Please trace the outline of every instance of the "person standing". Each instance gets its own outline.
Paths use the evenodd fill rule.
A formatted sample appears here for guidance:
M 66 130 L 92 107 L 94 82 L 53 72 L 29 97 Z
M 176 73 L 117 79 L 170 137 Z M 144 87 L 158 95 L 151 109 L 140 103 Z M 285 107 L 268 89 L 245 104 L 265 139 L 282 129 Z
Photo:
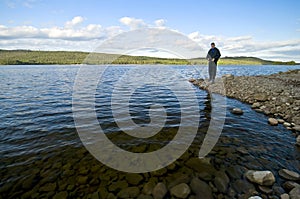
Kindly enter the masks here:
M 215 47 L 215 43 L 213 41 L 211 44 L 211 49 L 209 50 L 206 58 L 209 62 L 208 70 L 209 74 L 209 81 L 213 83 L 214 83 L 215 78 L 216 76 L 217 67 L 217 63 L 219 59 L 221 56 L 221 54 L 218 48 Z

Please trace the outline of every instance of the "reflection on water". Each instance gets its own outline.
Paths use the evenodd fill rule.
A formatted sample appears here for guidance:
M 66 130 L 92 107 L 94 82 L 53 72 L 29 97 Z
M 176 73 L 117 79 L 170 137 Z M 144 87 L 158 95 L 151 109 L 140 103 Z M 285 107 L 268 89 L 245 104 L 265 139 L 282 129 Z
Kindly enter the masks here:
M 6 184 L 10 184 L 9 190 L 21 194 L 22 190 L 27 189 L 26 185 L 21 185 L 28 176 L 34 175 L 31 186 L 46 184 L 44 176 L 54 176 L 49 181 L 59 183 L 63 175 L 69 176 L 69 181 L 63 183 L 70 184 L 75 183 L 78 173 L 83 173 L 82 168 L 86 162 L 90 161 L 89 170 L 99 163 L 83 148 L 75 128 L 72 110 L 72 91 L 75 78 L 79 68 L 78 66 L 0 66 L 0 73 L 0 144 L 1 170 L 0 174 L 2 187 Z M 275 170 L 282 168 L 289 168 L 293 170 L 299 170 L 299 152 L 294 146 L 294 138 L 289 131 L 281 126 L 274 127 L 267 125 L 267 119 L 264 115 L 253 112 L 249 106 L 232 99 L 227 99 L 227 110 L 226 122 L 219 142 L 210 155 L 214 157 L 218 168 L 228 165 L 243 165 L 248 168 L 257 169 L 261 168 Z M 97 118 L 101 126 L 113 142 L 124 149 L 136 152 L 145 152 L 154 151 L 165 145 L 175 136 L 180 123 L 180 106 L 177 99 L 167 87 L 135 82 L 139 87 L 135 90 L 130 102 L 129 111 L 131 117 L 135 123 L 142 126 L 150 123 L 149 108 L 155 103 L 162 105 L 167 111 L 167 119 L 165 128 L 156 136 L 145 139 L 133 139 L 125 134 L 121 133 L 112 116 L 111 103 L 111 97 L 112 87 L 123 74 L 130 70 L 134 66 L 115 66 L 107 69 L 95 95 Z M 197 151 L 190 153 L 196 156 L 205 134 L 210 120 L 210 103 L 206 92 L 195 88 L 197 98 L 200 111 L 200 118 L 198 134 L 192 147 Z M 219 75 L 230 73 L 237 75 L 253 75 L 268 74 L 298 68 L 300 66 L 219 66 Z M 191 66 L 160 66 L 170 68 L 182 76 L 178 81 L 173 74 L 163 75 L 165 82 L 179 85 L 191 77 L 201 77 L 206 70 L 205 66 L 195 68 Z M 237 106 L 244 110 L 244 115 L 240 116 L 232 115 L 228 110 Z M 77 194 L 86 192 L 86 189 L 76 188 Z M 100 175 L 104 174 L 100 167 L 94 170 Z M 64 173 L 73 170 L 73 174 Z

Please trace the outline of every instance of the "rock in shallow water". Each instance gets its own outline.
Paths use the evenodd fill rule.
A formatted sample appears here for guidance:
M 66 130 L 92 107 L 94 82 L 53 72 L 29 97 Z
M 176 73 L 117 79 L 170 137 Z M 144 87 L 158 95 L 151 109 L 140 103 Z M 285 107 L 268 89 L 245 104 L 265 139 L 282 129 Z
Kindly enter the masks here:
M 214 183 L 216 187 L 218 190 L 219 191 L 223 193 L 226 193 L 227 192 L 227 188 L 229 183 L 229 179 L 225 172 L 217 172 L 216 176 L 214 180 Z
M 259 196 L 252 196 L 247 199 L 263 199 Z
M 273 191 L 271 188 L 264 186 L 259 185 L 260 192 L 261 190 L 262 192 L 267 194 L 271 194 Z
M 289 195 L 286 193 L 280 195 L 280 199 L 290 199 Z
M 292 127 L 293 130 L 300 132 L 300 125 L 294 125 L 296 126 Z
M 178 198 L 187 198 L 187 197 L 190 193 L 191 190 L 190 189 L 188 185 L 184 183 L 180 183 L 182 184 L 179 184 L 175 186 L 172 188 L 171 188 L 170 192 L 172 196 L 174 196 Z
M 233 108 L 231 111 L 231 113 L 238 115 L 242 115 L 243 114 L 243 110 L 239 108 Z
M 275 178 L 272 172 L 270 171 L 258 171 L 250 170 L 245 173 L 247 174 L 245 174 L 248 180 L 254 183 L 265 186 L 270 186 L 274 184 L 275 182 Z
M 121 190 L 117 195 L 119 198 L 136 198 L 139 194 L 140 192 L 138 187 L 128 187 L 126 188 Z
M 300 147 L 300 135 L 298 135 L 296 139 L 296 145 Z
M 212 191 L 210 186 L 205 182 L 195 177 L 194 177 L 191 182 L 190 185 L 192 192 L 196 194 L 196 198 L 202 198 L 209 199 L 213 199 Z
M 287 182 L 283 183 L 283 185 L 282 185 L 285 190 L 289 191 L 298 186 L 299 188 L 300 186 L 298 183 L 291 181 L 285 181 Z
M 160 182 L 160 183 L 157 184 L 154 188 L 152 192 L 152 194 L 154 198 L 155 199 L 163 199 L 167 192 L 167 188 L 166 188 L 165 184 L 164 184 Z
M 145 183 L 142 191 L 143 194 L 150 195 L 152 192 L 155 186 L 155 182 L 153 181 L 147 181 L 149 182 Z
M 129 184 L 134 185 L 138 185 L 143 179 L 143 177 L 141 175 L 133 173 L 130 173 L 126 174 L 126 179 Z
M 296 172 L 285 169 L 280 169 L 282 170 L 278 170 L 280 171 L 278 172 L 281 177 L 286 179 L 289 180 L 296 181 L 300 179 L 300 175 Z
M 300 199 L 300 187 L 296 187 L 292 189 L 289 193 L 290 198 L 293 199 Z
M 68 194 L 66 191 L 61 192 L 57 193 L 56 193 L 53 198 L 54 199 L 62 199 L 67 198 Z
M 277 119 L 273 118 L 269 118 L 268 120 L 269 124 L 273 126 L 278 125 L 278 123 Z
M 242 194 L 242 193 L 244 194 L 252 192 L 256 191 L 255 190 L 255 186 L 249 182 L 245 180 L 239 179 L 235 181 L 232 186 L 233 186 L 233 188 L 238 194 Z

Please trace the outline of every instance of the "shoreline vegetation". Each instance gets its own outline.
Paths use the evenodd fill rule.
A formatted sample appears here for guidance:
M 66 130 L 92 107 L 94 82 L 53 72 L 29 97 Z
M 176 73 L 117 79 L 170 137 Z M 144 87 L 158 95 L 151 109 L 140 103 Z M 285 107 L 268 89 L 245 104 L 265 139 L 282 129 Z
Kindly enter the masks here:
M 123 55 L 100 53 L 79 52 L 75 51 L 42 51 L 20 50 L 0 50 L 0 65 L 63 65 L 86 64 L 154 64 L 177 65 L 206 65 L 208 61 L 204 58 L 182 59 L 166 58 L 162 58 L 142 56 L 135 56 Z M 259 58 L 253 57 L 225 57 L 220 59 L 218 65 L 299 65 L 300 63 L 296 63 L 295 61 L 290 61 L 286 62 L 265 60 Z

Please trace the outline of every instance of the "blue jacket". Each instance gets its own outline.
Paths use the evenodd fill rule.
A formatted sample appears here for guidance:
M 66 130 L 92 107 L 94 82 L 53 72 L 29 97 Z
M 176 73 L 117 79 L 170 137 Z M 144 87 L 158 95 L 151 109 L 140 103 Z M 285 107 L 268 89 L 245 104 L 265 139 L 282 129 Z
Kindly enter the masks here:
M 217 64 L 218 61 L 221 56 L 221 54 L 218 48 L 214 47 L 216 48 L 211 48 L 208 52 L 208 53 L 207 57 L 212 58 L 214 58 L 214 62 Z

